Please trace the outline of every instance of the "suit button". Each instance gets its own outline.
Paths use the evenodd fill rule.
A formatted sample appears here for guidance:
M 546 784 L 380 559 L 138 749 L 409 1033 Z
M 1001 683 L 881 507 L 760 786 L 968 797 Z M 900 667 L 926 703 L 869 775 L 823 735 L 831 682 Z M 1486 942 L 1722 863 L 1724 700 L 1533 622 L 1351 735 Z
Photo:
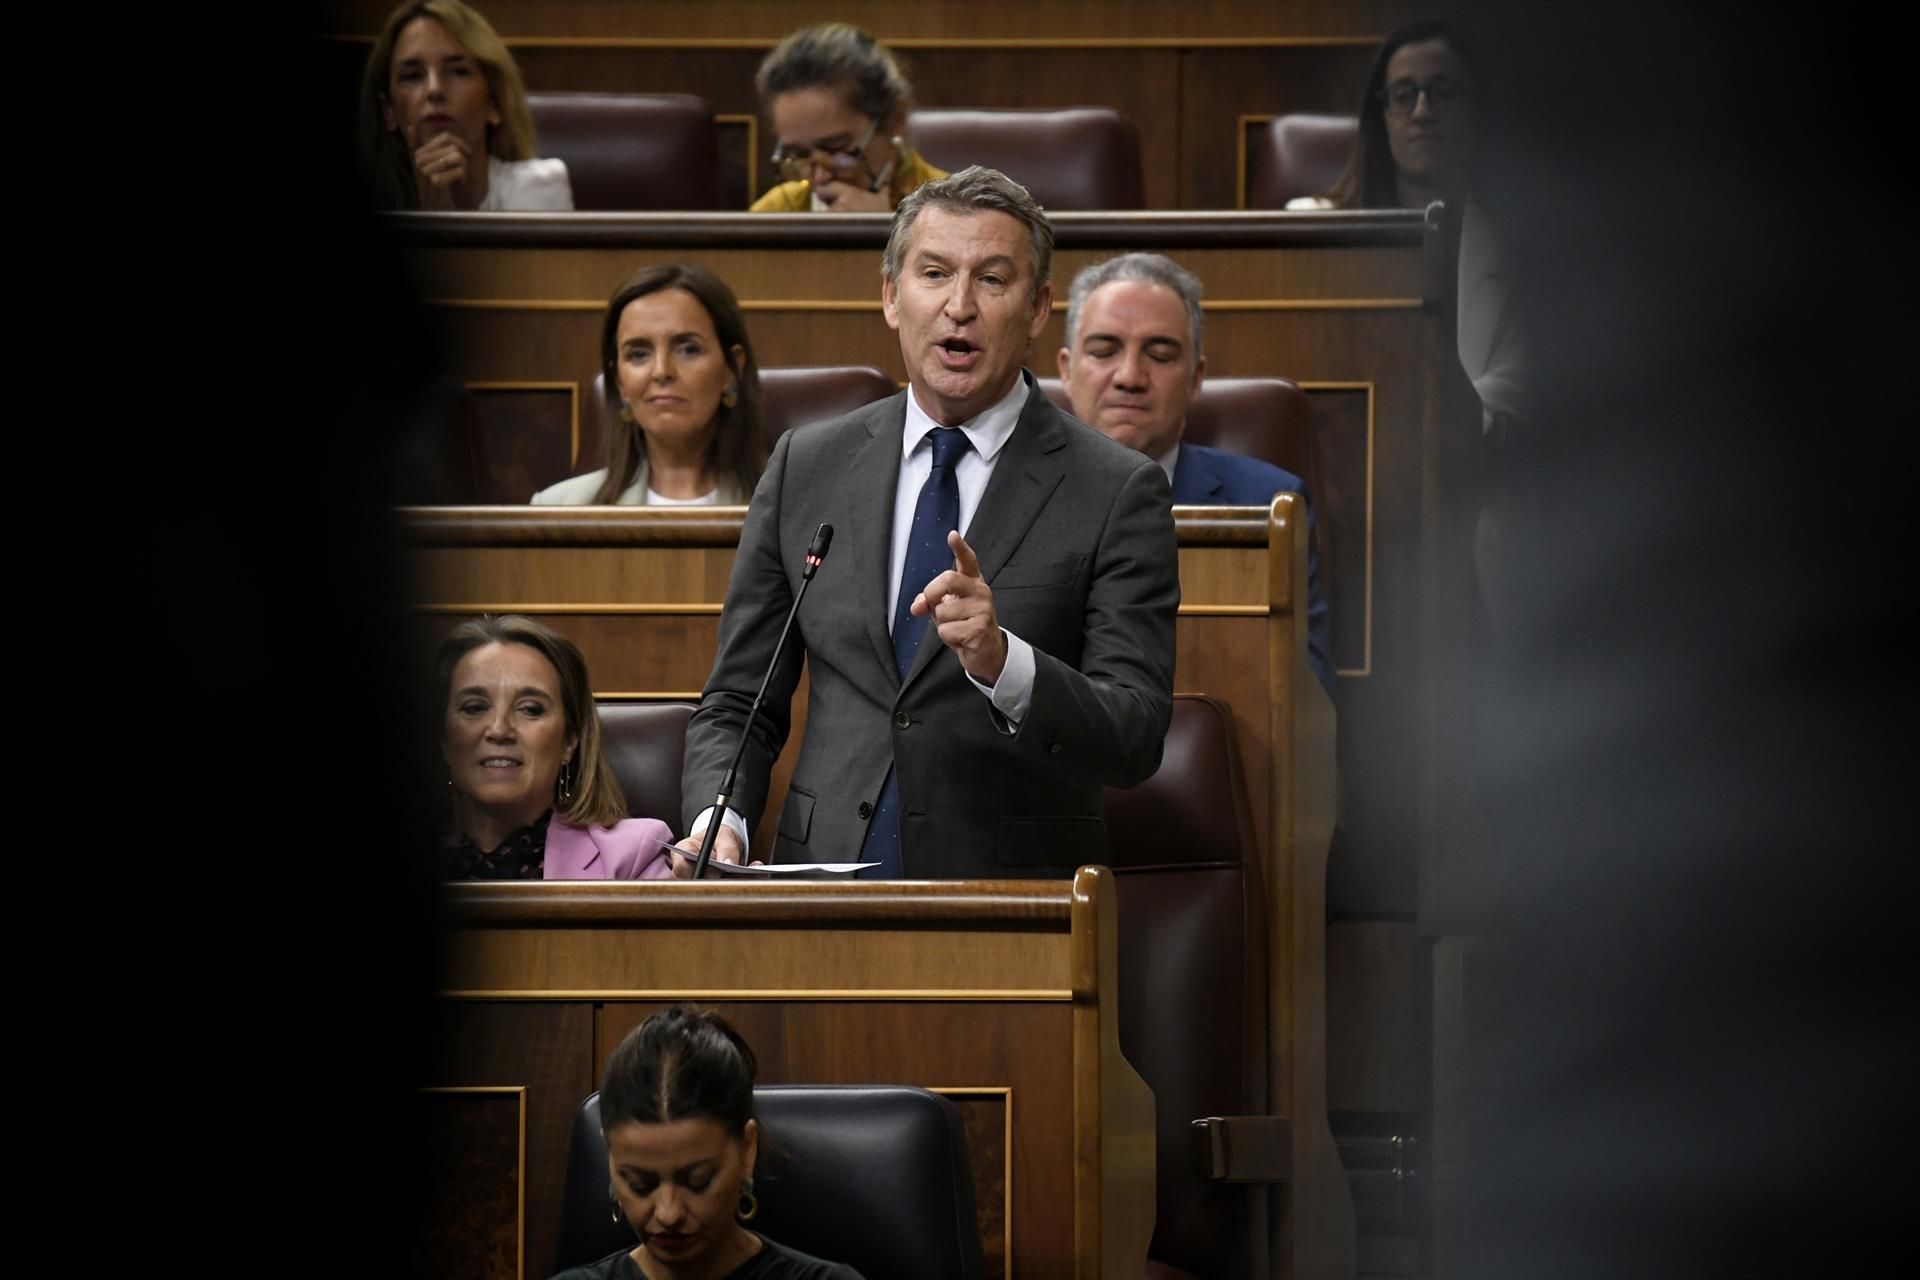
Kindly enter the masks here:
M 1058 755 L 1061 750 L 1061 745 L 1055 740 L 1049 739 L 1046 744 L 1045 748 L 1048 754 L 1053 755 Z
M 910 727 L 911 719 L 908 713 L 902 711 L 896 713 L 893 719 L 894 728 L 901 730 L 905 730 Z
M 858 815 L 860 819 L 865 820 L 871 818 L 873 811 L 873 807 L 871 803 L 863 800 L 858 807 Z

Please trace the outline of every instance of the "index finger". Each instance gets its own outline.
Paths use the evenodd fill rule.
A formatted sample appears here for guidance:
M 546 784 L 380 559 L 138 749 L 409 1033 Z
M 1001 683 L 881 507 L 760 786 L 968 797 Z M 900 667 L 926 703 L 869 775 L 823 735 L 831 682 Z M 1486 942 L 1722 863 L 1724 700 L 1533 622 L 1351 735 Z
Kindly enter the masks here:
M 954 553 L 956 570 L 965 576 L 978 579 L 982 576 L 976 555 L 961 533 L 956 530 L 950 531 L 947 539 L 949 547 Z

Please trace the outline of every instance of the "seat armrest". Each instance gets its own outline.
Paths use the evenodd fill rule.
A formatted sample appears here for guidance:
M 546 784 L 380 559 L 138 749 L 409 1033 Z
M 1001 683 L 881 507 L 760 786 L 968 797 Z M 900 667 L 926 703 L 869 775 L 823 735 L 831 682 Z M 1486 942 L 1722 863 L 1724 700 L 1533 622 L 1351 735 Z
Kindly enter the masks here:
M 1283 1118 L 1267 1116 L 1206 1117 L 1192 1122 L 1193 1148 L 1202 1176 L 1212 1181 L 1231 1183 L 1267 1183 L 1291 1179 L 1291 1123 Z

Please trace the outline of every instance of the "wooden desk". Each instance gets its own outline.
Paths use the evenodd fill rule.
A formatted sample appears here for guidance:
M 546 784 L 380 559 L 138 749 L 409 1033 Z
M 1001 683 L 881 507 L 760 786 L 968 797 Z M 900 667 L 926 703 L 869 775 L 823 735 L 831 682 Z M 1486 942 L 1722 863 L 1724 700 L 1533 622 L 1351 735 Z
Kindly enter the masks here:
M 524 1180 L 503 1150 L 488 1176 L 521 1185 L 526 1277 L 550 1275 L 571 1119 L 619 1039 L 659 1007 L 685 998 L 723 1011 L 755 1048 L 764 1083 L 906 1083 L 947 1094 L 963 1109 L 990 1277 L 1140 1277 L 1152 1228 L 1154 1139 L 1151 1094 L 1119 1054 L 1116 1026 L 1115 908 L 1111 872 L 1084 867 L 1073 880 L 765 885 L 650 883 L 483 884 L 449 887 L 437 1086 L 493 1089 L 522 1110 Z

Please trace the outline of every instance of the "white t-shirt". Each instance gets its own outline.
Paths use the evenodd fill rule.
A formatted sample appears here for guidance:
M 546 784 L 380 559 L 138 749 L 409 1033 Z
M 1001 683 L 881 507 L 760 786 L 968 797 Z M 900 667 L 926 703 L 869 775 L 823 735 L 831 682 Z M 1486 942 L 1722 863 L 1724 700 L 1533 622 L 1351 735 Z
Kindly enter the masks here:
M 482 211 L 572 211 L 574 206 L 568 173 L 564 161 L 552 158 L 540 158 L 511 162 L 490 155 L 488 159 L 489 177 L 489 192 L 478 208 Z

